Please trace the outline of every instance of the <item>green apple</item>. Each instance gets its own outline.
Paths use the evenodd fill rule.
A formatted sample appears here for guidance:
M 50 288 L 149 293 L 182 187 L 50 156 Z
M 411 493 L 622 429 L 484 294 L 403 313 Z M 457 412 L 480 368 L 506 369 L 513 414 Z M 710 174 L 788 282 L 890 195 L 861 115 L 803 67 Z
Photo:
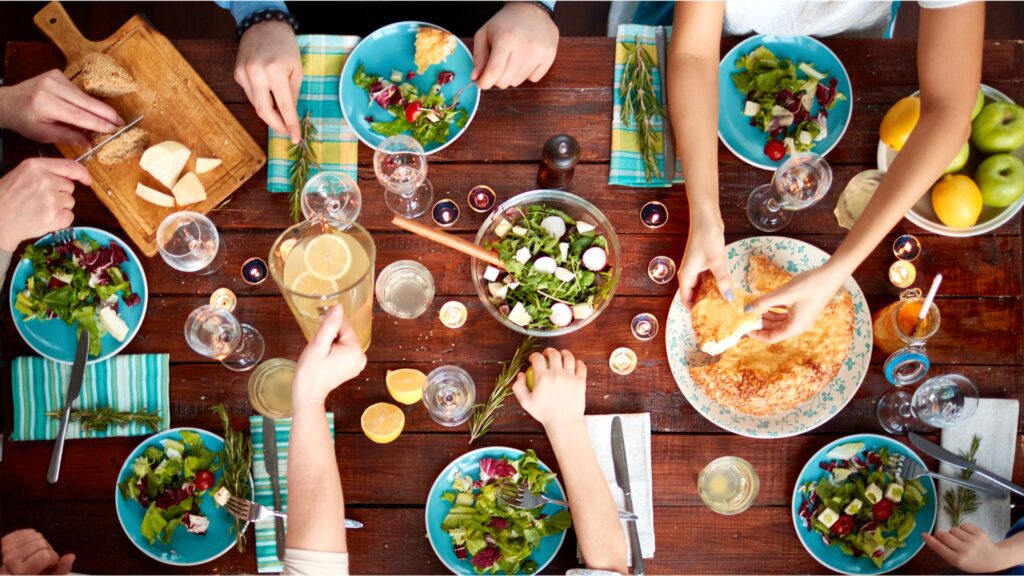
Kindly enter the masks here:
M 952 174 L 962 169 L 966 164 L 969 158 L 970 148 L 969 142 L 965 142 L 956 156 L 952 161 L 943 174 Z
M 982 192 L 983 202 L 986 206 L 1001 207 L 1007 207 L 1024 194 L 1024 161 L 1013 155 L 1004 153 L 988 157 L 978 167 L 975 173 L 975 181 Z
M 1024 144 L 1024 108 L 1013 104 L 1002 102 L 994 102 L 986 105 L 972 123 L 971 139 L 980 152 L 987 154 L 994 154 L 1013 151 Z
M 983 92 L 980 88 L 978 94 L 971 116 L 971 120 L 977 117 L 984 105 L 985 101 L 985 97 Z

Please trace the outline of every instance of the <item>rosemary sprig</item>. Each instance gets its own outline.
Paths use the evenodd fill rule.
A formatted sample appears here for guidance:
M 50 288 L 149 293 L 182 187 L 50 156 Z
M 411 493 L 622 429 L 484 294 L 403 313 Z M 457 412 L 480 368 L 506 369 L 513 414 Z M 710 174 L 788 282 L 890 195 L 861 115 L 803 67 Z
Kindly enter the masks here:
M 92 409 L 72 410 L 70 414 L 70 421 L 78 421 L 85 432 L 105 430 L 114 425 L 123 425 L 135 422 L 142 424 L 154 431 L 158 430 L 162 420 L 162 416 L 159 411 L 150 412 L 146 411 L 122 412 L 109 407 Z M 59 420 L 62 416 L 62 411 L 52 411 L 45 414 L 49 417 Z
M 648 52 L 642 48 L 638 38 L 632 43 L 624 43 L 625 58 L 620 88 L 623 101 L 619 117 L 626 127 L 636 125 L 636 137 L 638 149 L 643 163 L 646 181 L 649 182 L 662 177 L 655 150 L 660 143 L 663 136 L 653 127 L 652 118 L 664 113 L 653 87 L 653 70 L 657 68 Z
M 252 440 L 242 432 L 232 428 L 225 407 L 219 403 L 210 409 L 220 417 L 224 428 L 224 446 L 221 456 L 223 471 L 220 485 L 226 488 L 234 496 L 244 499 L 250 499 L 249 475 L 252 464 Z M 235 519 L 234 529 L 237 534 L 237 551 L 244 552 L 245 547 L 245 534 L 242 530 L 242 520 Z M 211 492 L 216 493 L 216 488 Z
M 512 393 L 511 386 L 517 375 L 524 368 L 528 361 L 528 357 L 539 347 L 533 336 L 527 336 L 517 349 L 511 360 L 502 364 L 502 368 L 496 380 L 495 386 L 486 402 L 475 406 L 470 425 L 470 444 L 488 433 L 490 426 L 493 422 L 496 412 L 502 407 L 504 402 Z
M 311 168 L 321 170 L 313 147 L 319 140 L 317 127 L 311 120 L 309 110 L 301 121 L 301 139 L 299 143 L 292 145 L 289 149 L 289 157 L 292 162 L 290 173 L 291 192 L 289 197 L 291 210 L 291 216 L 294 222 L 298 222 L 302 219 L 301 198 L 302 191 L 310 175 Z
M 944 510 L 949 517 L 952 527 L 960 526 L 965 516 L 977 511 L 979 505 L 977 501 L 977 493 L 972 489 L 960 487 L 946 491 L 944 495 Z M 969 451 L 965 453 L 961 452 L 961 456 L 975 464 L 982 437 L 974 434 Z M 962 470 L 960 474 L 961 479 L 967 480 L 972 476 L 973 470 Z

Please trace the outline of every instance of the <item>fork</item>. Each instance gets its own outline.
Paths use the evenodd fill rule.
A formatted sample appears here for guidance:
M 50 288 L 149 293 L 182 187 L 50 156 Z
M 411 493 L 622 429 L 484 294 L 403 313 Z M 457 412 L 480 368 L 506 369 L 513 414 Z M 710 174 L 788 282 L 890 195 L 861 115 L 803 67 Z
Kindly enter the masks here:
M 234 517 L 244 522 L 256 522 L 261 521 L 275 517 L 286 519 L 287 515 L 283 512 L 279 512 L 255 502 L 232 495 L 225 505 L 225 509 Z M 364 527 L 360 522 L 348 519 L 344 519 L 346 528 L 355 529 Z
M 476 84 L 475 80 L 465 85 L 456 92 L 451 103 L 448 107 L 454 109 L 457 105 L 462 93 L 469 87 Z
M 515 508 L 530 510 L 539 508 L 549 503 L 569 508 L 568 502 L 550 498 L 542 494 L 535 494 L 527 490 L 524 486 L 508 483 L 504 483 L 501 487 L 497 496 L 499 500 L 508 505 Z M 637 521 L 638 517 L 635 513 L 619 510 L 618 513 L 620 518 L 629 521 Z
M 64 229 L 57 230 L 51 233 L 55 245 L 66 245 L 75 241 L 75 234 L 73 228 L 62 228 Z
M 1008 492 L 989 484 L 956 478 L 930 471 L 915 460 L 900 454 L 893 454 L 889 456 L 888 468 L 895 472 L 896 477 L 904 481 L 913 480 L 925 475 L 976 491 L 995 498 L 1002 498 L 1008 496 Z

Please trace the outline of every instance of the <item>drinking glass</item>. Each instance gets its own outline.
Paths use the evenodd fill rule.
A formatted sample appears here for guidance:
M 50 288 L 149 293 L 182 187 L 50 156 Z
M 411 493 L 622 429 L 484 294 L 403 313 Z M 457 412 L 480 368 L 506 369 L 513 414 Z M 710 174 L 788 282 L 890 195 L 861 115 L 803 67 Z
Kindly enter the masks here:
M 184 272 L 194 272 L 205 275 L 215 272 L 223 265 L 223 253 L 219 249 L 219 235 L 216 227 L 210 219 L 199 213 L 188 211 L 179 211 L 169 215 L 162 221 L 157 230 L 156 237 L 158 251 L 165 262 L 176 270 Z
M 361 206 L 361 193 L 357 183 L 348 175 L 338 172 L 320 172 L 307 181 L 301 192 L 301 205 L 303 216 L 307 219 L 319 216 L 336 220 L 343 223 L 355 222 L 360 214 Z
M 451 427 L 457 426 L 469 419 L 473 410 L 475 399 L 475 384 L 471 376 L 464 369 L 449 365 L 436 368 L 428 374 L 423 395 L 423 401 L 431 418 L 441 425 Z
M 748 218 L 754 227 L 764 232 L 774 232 L 782 229 L 793 219 L 793 212 L 812 206 L 826 195 L 832 183 L 832 172 L 828 163 L 821 157 L 812 153 L 792 154 L 775 172 L 771 183 L 759 186 L 752 191 L 748 198 L 747 209 Z
M 260 364 L 252 373 L 248 382 L 248 394 L 252 407 L 262 415 L 272 419 L 286 418 L 292 415 L 292 385 L 297 362 L 282 358 L 272 358 Z
M 225 309 L 207 304 L 195 309 L 186 320 L 184 328 L 185 339 L 191 348 L 200 355 L 219 360 L 227 368 L 234 371 L 243 372 L 252 369 L 262 358 L 265 346 L 263 337 L 257 329 L 247 324 L 241 324 L 232 313 Z
M 904 434 L 910 431 L 920 430 L 926 426 L 937 428 L 949 428 L 957 425 L 973 415 L 978 407 L 978 390 L 970 380 L 961 375 L 952 374 L 930 378 L 918 387 L 912 394 L 904 388 L 893 389 L 880 399 L 877 410 L 880 423 L 885 430 L 893 434 Z
M 374 168 L 377 179 L 385 189 L 385 200 L 388 207 L 397 214 L 409 218 L 415 218 L 425 213 L 431 206 L 433 195 L 433 188 L 427 177 L 427 160 L 423 147 L 412 137 L 405 135 L 394 135 L 381 142 L 374 155 Z
M 423 314 L 431 305 L 435 291 L 434 279 L 428 269 L 418 262 L 411 260 L 400 260 L 390 264 L 381 271 L 377 280 L 375 290 L 377 299 L 384 311 L 393 316 L 405 319 L 415 318 Z
M 755 500 L 759 492 L 759 477 L 751 464 L 742 458 L 731 456 L 724 456 L 711 461 L 700 473 L 698 480 L 698 491 L 703 501 L 711 510 L 724 515 L 738 514 L 749 508 Z

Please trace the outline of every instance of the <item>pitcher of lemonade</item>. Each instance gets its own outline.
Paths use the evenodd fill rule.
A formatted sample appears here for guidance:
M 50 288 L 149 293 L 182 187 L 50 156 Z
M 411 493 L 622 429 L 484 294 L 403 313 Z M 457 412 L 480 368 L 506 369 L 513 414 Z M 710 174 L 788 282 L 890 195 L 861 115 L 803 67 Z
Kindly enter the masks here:
M 940 324 L 940 316 L 938 308 L 933 302 L 923 319 L 918 319 L 925 299 L 919 289 L 914 288 L 901 292 L 899 300 L 890 304 L 875 314 L 873 321 L 874 345 L 889 356 L 884 365 L 883 370 L 888 381 L 897 386 L 909 385 L 920 381 L 928 372 L 930 364 L 925 348 L 926 341 L 937 332 Z

